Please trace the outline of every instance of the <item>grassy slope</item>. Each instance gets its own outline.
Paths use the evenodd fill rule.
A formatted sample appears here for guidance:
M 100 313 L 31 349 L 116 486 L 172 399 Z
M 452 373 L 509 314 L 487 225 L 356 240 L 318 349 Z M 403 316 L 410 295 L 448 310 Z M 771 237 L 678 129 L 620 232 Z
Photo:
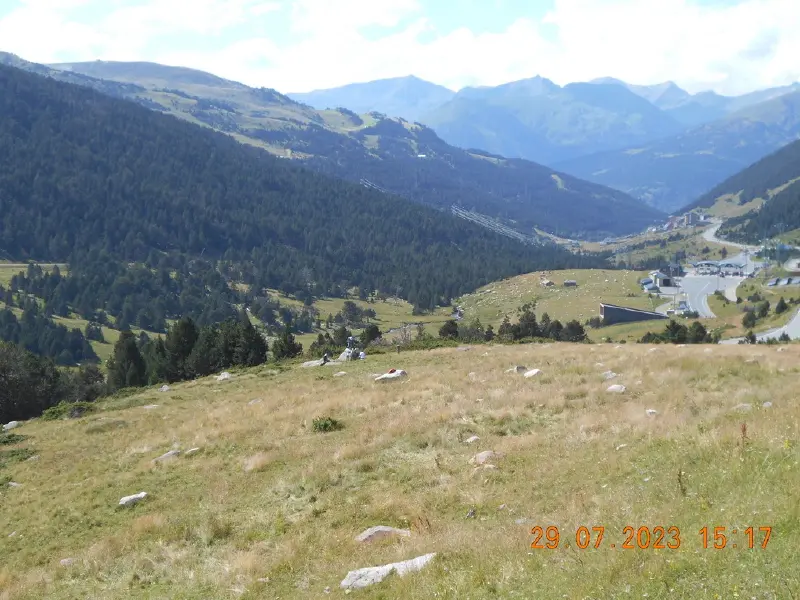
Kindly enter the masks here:
M 645 346 L 555 346 L 487 347 L 380 356 L 346 367 L 347 377 L 333 379 L 331 370 L 248 371 L 221 385 L 209 378 L 108 403 L 102 412 L 76 421 L 28 423 L 18 430 L 39 460 L 9 465 L 0 474 L 23 485 L 0 490 L 0 596 L 7 598 L 313 598 L 344 597 L 337 586 L 349 570 L 439 552 L 424 571 L 359 592 L 360 598 L 583 598 L 588 597 L 775 598 L 800 594 L 797 490 L 800 485 L 800 428 L 793 379 L 798 373 L 798 348 L 662 347 L 650 354 Z M 623 526 L 679 526 L 683 545 L 677 550 L 620 550 Z M 739 548 L 703 549 L 700 527 L 773 527 L 768 548 L 745 549 L 743 535 L 734 536 Z M 376 523 L 413 528 L 411 539 L 360 546 L 352 537 Z M 558 526 L 570 549 L 531 550 L 529 530 L 535 525 Z M 607 528 L 602 549 L 575 549 L 574 532 L 578 526 Z M 486 448 L 504 453 L 497 470 L 474 473 L 468 459 Z M 411 376 L 402 384 L 378 386 L 366 374 L 403 366 Z M 201 453 L 156 468 L 150 461 L 171 448 L 202 447 Z M 343 421 L 345 430 L 327 434 L 312 433 L 310 420 L 325 413 Z M 600 374 L 610 368 L 629 389 L 624 395 L 609 395 Z M 152 496 L 134 509 L 116 509 L 120 497 L 143 490 Z M 503 372 L 515 363 L 543 369 L 541 377 L 529 380 Z M 748 415 L 730 410 L 743 401 L 755 407 Z M 461 441 L 474 433 L 482 439 L 470 446 Z M 67 556 L 76 559 L 70 568 L 58 565 Z M 741 423 L 747 423 L 747 440 L 742 445 Z
M 530 273 L 490 284 L 454 302 L 465 309 L 465 319 L 470 320 L 477 315 L 484 325 L 491 324 L 497 327 L 507 313 L 513 319 L 517 308 L 526 302 L 537 301 L 535 313 L 539 316 L 546 312 L 553 319 L 558 319 L 564 322 L 575 319 L 583 322 L 592 317 L 599 316 L 599 303 L 602 302 L 650 310 L 663 303 L 657 300 L 653 303 L 641 290 L 638 281 L 645 276 L 646 272 L 604 270 L 569 270 Z M 539 285 L 542 274 L 554 282 L 554 286 L 547 288 Z M 570 278 L 579 282 L 576 288 L 566 288 L 561 284 Z

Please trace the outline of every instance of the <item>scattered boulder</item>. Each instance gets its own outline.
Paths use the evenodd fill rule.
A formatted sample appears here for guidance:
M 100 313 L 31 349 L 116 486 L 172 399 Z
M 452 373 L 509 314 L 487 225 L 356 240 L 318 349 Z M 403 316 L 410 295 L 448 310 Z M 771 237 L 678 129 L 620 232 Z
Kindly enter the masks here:
M 403 378 L 407 376 L 407 372 L 401 369 L 393 369 L 388 372 L 381 375 L 375 379 L 376 382 L 385 381 L 389 381 Z
M 257 399 L 253 399 L 248 402 L 248 405 L 252 406 L 260 403 L 264 401 L 260 398 L 255 398 Z
M 649 416 L 655 416 L 659 413 L 654 409 L 646 409 L 646 414 Z
M 619 445 L 614 449 L 617 451 L 618 451 L 627 447 L 629 445 L 624 443 Z
M 470 444 L 471 444 L 478 441 L 480 438 L 476 435 L 474 435 L 465 440 L 465 443 Z
M 17 421 L 12 421 L 2 426 L 4 431 L 9 431 L 16 428 L 20 426 L 20 423 Z
M 195 447 L 188 450 L 184 453 L 184 456 L 190 456 L 200 451 L 200 449 L 199 447 Z
M 624 393 L 626 389 L 627 388 L 623 385 L 619 384 L 615 384 L 607 388 L 607 392 L 616 393 Z
M 541 374 L 542 371 L 539 369 L 533 369 L 524 373 L 524 377 L 527 378 L 531 378 Z
M 22 487 L 22 484 L 16 482 L 10 481 L 9 483 L 8 481 L 8 486 L 12 488 L 17 488 Z
M 233 377 L 232 376 L 229 372 L 222 372 L 221 374 L 216 377 L 216 381 L 222 381 L 229 380 Z
M 341 377 L 346 376 L 347 373 L 343 371 L 341 371 L 336 373 L 332 376 L 337 377 Z
M 27 459 L 28 462 L 38 461 L 40 458 L 41 457 L 37 454 L 32 456 Z
M 153 460 L 154 463 L 165 462 L 176 458 L 182 453 L 178 450 L 171 450 Z
M 163 385 L 159 388 L 159 392 L 166 392 L 170 391 L 170 388 L 167 384 Z
M 146 405 L 142 407 L 147 410 L 151 410 L 155 409 L 159 407 L 159 405 L 151 404 L 153 405 Z
M 767 409 L 772 407 L 773 405 L 774 404 L 770 401 L 767 401 L 762 404 L 763 409 L 764 408 Z
M 304 368 L 322 366 L 325 364 L 322 359 L 318 359 L 316 360 L 308 361 L 304 362 L 301 366 Z
M 529 369 L 525 366 L 518 365 L 507 370 L 504 372 L 509 373 L 515 373 L 519 374 L 526 373 Z
M 355 541 L 360 542 L 373 542 L 392 537 L 407 537 L 411 536 L 411 530 L 401 529 L 388 526 L 379 525 L 368 528 L 357 536 L 356 535 Z
M 389 575 L 394 572 L 401 576 L 418 571 L 425 567 L 436 555 L 436 553 L 431 553 L 408 560 L 376 567 L 368 567 L 350 571 L 339 586 L 344 589 L 361 589 L 381 582 Z
M 119 506 L 132 506 L 136 504 L 148 496 L 147 492 L 139 492 L 139 493 L 121 498 L 119 502 Z
M 470 461 L 471 464 L 479 465 L 483 465 L 488 461 L 494 458 L 499 458 L 500 455 L 491 450 L 485 450 L 475 455 Z
M 65 558 L 60 560 L 60 565 L 63 567 L 68 567 L 73 565 L 76 561 L 76 559 L 72 558 Z
M 603 373 L 602 374 L 602 378 L 603 376 L 604 380 L 609 380 L 617 377 L 619 375 L 610 370 Z

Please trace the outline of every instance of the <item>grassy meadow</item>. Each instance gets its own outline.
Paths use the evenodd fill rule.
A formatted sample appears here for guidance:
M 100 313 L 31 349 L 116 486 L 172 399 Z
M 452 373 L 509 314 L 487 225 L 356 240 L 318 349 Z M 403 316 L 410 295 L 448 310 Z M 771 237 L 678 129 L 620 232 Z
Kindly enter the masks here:
M 209 378 L 175 385 L 165 394 L 152 389 L 99 404 L 97 411 L 75 420 L 30 421 L 12 432 L 22 436 L 0 446 L 0 480 L 21 484 L 0 487 L 0 599 L 127 598 L 224 599 L 345 597 L 339 584 L 350 570 L 438 553 L 424 570 L 352 592 L 360 598 L 791 598 L 800 596 L 800 511 L 796 496 L 800 481 L 800 415 L 794 391 L 800 347 L 551 345 L 478 346 L 376 356 L 340 367 L 310 369 L 265 367 L 236 373 L 229 382 Z M 624 527 L 680 528 L 679 549 L 622 548 Z M 409 528 L 411 536 L 361 544 L 352 538 L 373 524 Z M 532 527 L 559 527 L 558 549 L 532 549 Z M 580 526 L 606 528 L 601 547 L 577 548 L 575 533 Z M 407 369 L 406 380 L 377 384 L 371 376 L 393 367 Z M 199 452 L 157 465 L 152 460 L 170 450 L 198 448 Z M 318 433 L 312 425 L 316 417 L 330 417 L 342 423 L 339 430 Z M 498 468 L 477 468 L 469 460 L 486 449 L 498 453 L 488 461 Z M 150 495 L 133 508 L 117 507 L 119 498 L 142 491 Z M 543 371 L 530 379 L 504 371 L 518 364 Z M 725 526 L 727 548 L 713 549 L 713 529 Z M 756 527 L 755 548 L 748 549 L 744 529 Z M 711 528 L 709 548 L 703 548 L 700 528 Z M 614 382 L 627 386 L 623 394 L 605 391 Z M 766 549 L 759 527 L 772 527 Z M 608 382 L 601 374 L 608 369 L 620 375 Z

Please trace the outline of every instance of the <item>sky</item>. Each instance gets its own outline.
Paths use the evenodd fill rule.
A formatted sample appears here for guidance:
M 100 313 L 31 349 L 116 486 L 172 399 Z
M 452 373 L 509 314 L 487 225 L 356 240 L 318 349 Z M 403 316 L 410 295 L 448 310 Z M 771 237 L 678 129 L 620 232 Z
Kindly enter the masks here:
M 463 86 L 494 85 L 540 75 L 561 84 L 609 76 L 635 84 L 648 85 L 671 80 L 691 92 L 710 90 L 731 95 L 800 81 L 800 0 L 0 0 L 0 49 L 34 62 L 47 63 L 97 60 L 150 61 L 199 69 L 256 87 L 268 87 L 286 93 L 328 88 L 355 82 L 412 75 L 458 90 Z

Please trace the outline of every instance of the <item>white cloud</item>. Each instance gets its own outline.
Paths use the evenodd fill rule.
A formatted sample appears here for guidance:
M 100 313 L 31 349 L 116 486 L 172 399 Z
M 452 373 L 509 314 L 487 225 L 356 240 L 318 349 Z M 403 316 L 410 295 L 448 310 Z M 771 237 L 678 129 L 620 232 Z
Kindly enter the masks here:
M 253 85 L 271 86 L 285 92 L 330 87 L 352 82 L 411 74 L 455 88 L 465 85 L 494 85 L 539 74 L 562 84 L 610 75 L 633 83 L 646 84 L 672 80 L 692 91 L 711 88 L 723 93 L 739 93 L 800 80 L 800 3 L 796 0 L 743 0 L 727 5 L 701 6 L 694 0 L 555 0 L 546 18 L 538 21 L 524 14 L 502 32 L 474 32 L 465 28 L 447 29 L 427 19 L 423 4 L 445 0 L 146 0 L 114 10 L 91 23 L 70 20 L 71 9 L 93 1 L 96 6 L 114 6 L 107 0 L 25 0 L 20 8 L 0 19 L 0 37 L 4 48 L 31 60 L 46 62 L 63 59 L 153 60 L 199 68 Z M 234 33 L 240 25 L 257 23 L 266 32 L 276 10 L 288 9 L 290 41 L 282 46 L 264 32 L 221 47 L 216 35 Z M 208 50 L 194 53 L 171 44 L 177 34 L 195 35 Z

